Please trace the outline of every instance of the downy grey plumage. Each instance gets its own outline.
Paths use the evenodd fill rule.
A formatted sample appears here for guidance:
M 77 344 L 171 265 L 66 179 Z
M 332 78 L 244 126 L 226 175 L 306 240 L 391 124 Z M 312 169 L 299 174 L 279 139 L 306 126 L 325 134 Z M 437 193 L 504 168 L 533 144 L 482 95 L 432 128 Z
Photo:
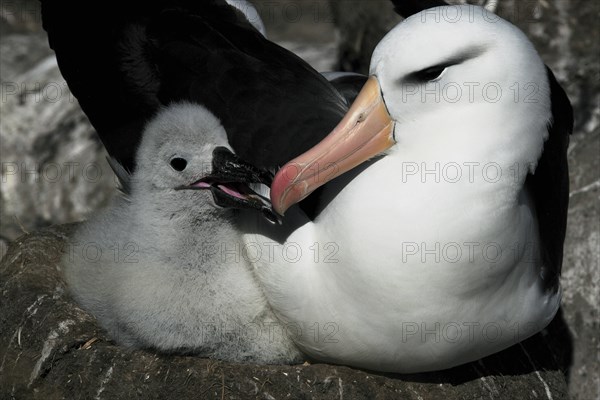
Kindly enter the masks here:
M 137 157 L 137 169 L 130 179 L 130 194 L 116 197 L 110 206 L 83 224 L 75 234 L 70 252 L 63 260 L 66 279 L 72 293 L 81 306 L 96 317 L 100 323 L 118 343 L 135 348 L 149 347 L 168 352 L 188 352 L 225 360 L 274 363 L 299 361 L 300 354 L 270 309 L 250 265 L 241 253 L 243 246 L 236 226 L 234 210 L 215 207 L 210 190 L 174 190 L 178 186 L 189 185 L 210 172 L 213 149 L 218 146 L 229 147 L 225 130 L 215 116 L 201 106 L 182 103 L 164 110 L 146 127 Z M 175 158 L 184 158 L 188 163 L 182 171 L 177 171 L 170 163 Z

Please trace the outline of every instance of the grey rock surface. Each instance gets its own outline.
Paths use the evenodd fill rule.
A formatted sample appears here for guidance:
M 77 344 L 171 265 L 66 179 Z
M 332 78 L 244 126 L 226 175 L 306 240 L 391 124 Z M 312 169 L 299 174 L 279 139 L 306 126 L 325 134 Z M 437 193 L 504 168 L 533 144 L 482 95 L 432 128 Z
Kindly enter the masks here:
M 367 2 L 356 0 L 329 0 L 335 23 L 339 31 L 340 38 L 338 62 L 335 69 L 338 70 L 368 74 L 371 56 L 375 47 L 387 32 L 403 19 L 394 12 L 392 1 L 384 0 L 372 0 Z
M 3 103 L 8 101 L 9 96 L 13 94 L 13 83 L 21 87 L 21 82 L 16 82 L 20 75 L 29 70 L 45 58 L 53 53 L 46 43 L 46 36 L 40 33 L 30 34 L 22 34 L 0 35 L 0 53 L 2 56 L 0 59 L 0 82 L 5 83 L 3 89 L 4 95 L 2 99 Z
M 12 243 L 0 266 L 0 398 L 5 399 L 162 399 L 166 398 L 189 399 L 195 398 L 218 399 L 337 399 L 480 399 L 568 399 L 564 369 L 568 363 L 563 346 L 564 336 L 569 334 L 559 314 L 547 329 L 522 343 L 479 361 L 445 371 L 424 374 L 402 375 L 372 373 L 347 367 L 323 364 L 301 365 L 261 365 L 229 363 L 195 357 L 158 354 L 151 351 L 130 351 L 115 345 L 98 326 L 94 319 L 72 301 L 62 279 L 58 262 L 64 253 L 70 251 L 64 244 L 74 229 L 74 225 L 62 225 L 23 236 Z
M 327 1 L 297 0 L 283 0 L 279 1 L 263 0 L 252 0 L 265 24 L 267 32 L 267 37 L 287 49 L 298 55 L 306 61 L 319 72 L 336 70 L 340 39 L 334 24 L 333 14 L 330 5 Z
M 95 132 L 59 72 L 55 57 L 47 45 L 45 36 L 37 34 L 13 34 L 0 37 L 0 72 L 1 81 L 0 126 L 1 183 L 0 188 L 0 235 L 13 239 L 24 231 L 52 224 L 81 220 L 90 212 L 106 204 L 115 191 L 115 178 L 105 159 L 106 153 Z

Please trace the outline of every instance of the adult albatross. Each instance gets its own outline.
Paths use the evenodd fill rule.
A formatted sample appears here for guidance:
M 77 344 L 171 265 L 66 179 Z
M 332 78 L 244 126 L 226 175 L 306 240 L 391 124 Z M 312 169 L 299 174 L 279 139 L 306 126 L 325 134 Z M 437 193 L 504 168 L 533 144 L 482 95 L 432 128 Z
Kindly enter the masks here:
M 247 234 L 247 242 L 276 247 L 255 265 L 270 303 L 282 320 L 301 324 L 303 334 L 296 342 L 305 353 L 322 360 L 383 371 L 412 372 L 447 368 L 492 354 L 535 334 L 552 320 L 560 304 L 559 283 L 568 201 L 567 145 L 573 122 L 569 100 L 524 34 L 515 26 L 478 6 L 439 6 L 414 15 L 399 24 L 379 43 L 371 59 L 371 78 L 342 122 L 322 143 L 284 166 L 277 174 L 270 193 L 275 210 L 299 221 L 296 230 L 264 227 L 266 234 Z M 293 204 L 319 185 L 370 158 L 375 157 L 358 172 L 329 183 L 323 193 L 329 201 L 314 221 L 307 220 Z M 389 149 L 382 153 L 372 146 L 384 143 Z

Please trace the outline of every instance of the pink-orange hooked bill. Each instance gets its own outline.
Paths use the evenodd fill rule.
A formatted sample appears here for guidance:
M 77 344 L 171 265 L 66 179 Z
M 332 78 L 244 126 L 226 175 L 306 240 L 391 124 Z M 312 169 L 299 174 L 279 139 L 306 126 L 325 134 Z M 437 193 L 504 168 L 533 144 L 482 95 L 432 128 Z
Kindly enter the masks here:
M 283 166 L 276 175 L 271 186 L 271 201 L 274 210 L 281 215 L 291 206 L 305 198 L 317 188 L 388 149 L 396 143 L 393 138 L 394 122 L 388 112 L 383 99 L 377 78 L 370 77 L 346 115 L 333 131 L 329 135 L 313 148 L 292 160 Z

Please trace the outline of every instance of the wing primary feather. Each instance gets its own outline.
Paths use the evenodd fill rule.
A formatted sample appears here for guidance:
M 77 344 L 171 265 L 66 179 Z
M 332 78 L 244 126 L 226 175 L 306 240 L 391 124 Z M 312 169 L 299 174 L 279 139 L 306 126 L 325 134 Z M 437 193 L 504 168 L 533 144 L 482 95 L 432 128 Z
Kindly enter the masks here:
M 124 196 L 129 197 L 131 193 L 131 175 L 126 169 L 116 158 L 107 156 L 106 158 L 109 165 L 115 174 L 118 180 L 119 185 L 118 188 L 119 190 Z

